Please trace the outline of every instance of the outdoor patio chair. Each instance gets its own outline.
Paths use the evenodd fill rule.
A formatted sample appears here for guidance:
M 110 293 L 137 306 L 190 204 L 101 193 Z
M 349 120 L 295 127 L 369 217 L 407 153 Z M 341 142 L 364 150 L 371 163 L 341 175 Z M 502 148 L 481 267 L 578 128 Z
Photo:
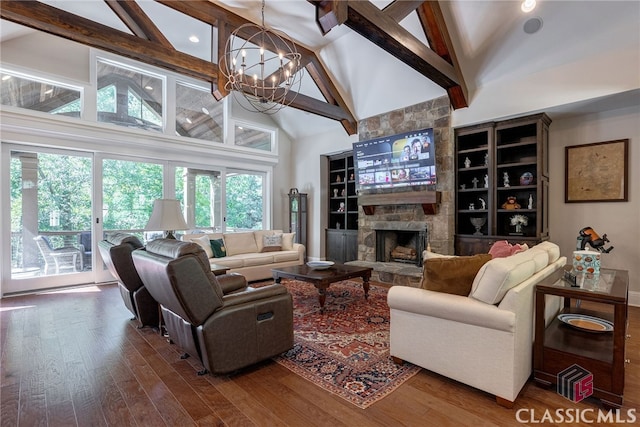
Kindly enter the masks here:
M 39 235 L 34 238 L 45 262 L 44 274 L 49 274 L 49 267 L 55 267 L 55 274 L 60 274 L 60 270 L 65 270 L 82 271 L 84 267 L 83 262 L 83 255 L 81 250 L 73 246 L 66 246 L 59 248 L 53 248 L 49 239 L 45 236 Z

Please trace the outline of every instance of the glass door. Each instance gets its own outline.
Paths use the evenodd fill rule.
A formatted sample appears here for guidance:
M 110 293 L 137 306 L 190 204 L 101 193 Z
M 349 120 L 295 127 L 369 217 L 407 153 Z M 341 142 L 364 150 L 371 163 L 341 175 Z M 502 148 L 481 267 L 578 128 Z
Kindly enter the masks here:
M 226 174 L 226 187 L 225 191 L 226 203 L 226 230 L 232 232 L 236 232 L 252 230 L 261 230 L 266 226 L 265 207 L 265 174 L 257 172 L 228 170 Z
M 177 166 L 175 170 L 175 176 L 176 198 L 181 201 L 184 210 L 186 222 L 192 229 L 207 232 L 222 232 L 224 223 L 224 217 L 222 200 L 223 186 L 221 171 Z
M 93 158 L 90 154 L 12 146 L 8 149 L 9 167 L 9 203 L 11 239 L 10 244 L 10 263 L 9 280 L 3 288 L 4 293 L 25 291 L 92 282 L 93 257 L 92 236 L 92 174 Z
M 114 231 L 120 231 L 136 235 L 143 242 L 156 236 L 148 236 L 144 231 L 153 209 L 153 203 L 155 199 L 163 198 L 163 164 L 121 159 L 104 158 L 102 162 L 102 223 L 103 233 Z

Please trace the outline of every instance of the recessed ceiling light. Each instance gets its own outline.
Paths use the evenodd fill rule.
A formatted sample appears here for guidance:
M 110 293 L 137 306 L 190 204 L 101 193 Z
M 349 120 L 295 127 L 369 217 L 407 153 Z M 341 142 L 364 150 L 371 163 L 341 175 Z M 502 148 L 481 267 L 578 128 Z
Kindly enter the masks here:
M 13 76 L 9 75 L 5 75 L 3 76 L 2 77 L 2 81 L 5 81 L 11 78 Z
M 528 19 L 524 24 L 523 29 L 525 33 L 529 34 L 533 34 L 537 32 L 541 29 L 543 25 L 543 20 L 539 17 L 533 17 L 535 18 Z
M 524 0 L 521 5 L 521 10 L 526 13 L 528 13 L 534 10 L 536 6 L 536 0 Z
M 199 39 L 196 35 L 192 35 L 189 37 L 189 41 L 193 43 L 199 43 Z
M 146 85 L 144 88 L 147 90 L 152 91 L 153 89 L 153 87 L 149 85 Z
M 47 95 L 52 93 L 53 92 L 53 88 L 51 88 L 47 90 L 43 93 L 46 94 L 47 94 Z
M 185 120 L 188 124 L 192 124 L 192 120 L 191 119 L 187 117 Z
M 208 109 L 204 107 L 201 108 L 201 109 L 204 114 L 209 115 L 210 113 Z

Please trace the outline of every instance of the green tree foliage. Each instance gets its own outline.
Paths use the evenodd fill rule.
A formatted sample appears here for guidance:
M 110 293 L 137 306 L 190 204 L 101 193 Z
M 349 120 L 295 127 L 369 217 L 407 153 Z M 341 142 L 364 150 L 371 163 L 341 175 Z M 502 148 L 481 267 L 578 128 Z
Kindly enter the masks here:
M 91 158 L 85 157 L 40 153 L 38 157 L 38 222 L 40 231 L 52 231 L 81 230 L 90 228 L 91 222 L 91 184 L 92 180 L 91 173 Z
M 103 163 L 103 226 L 105 230 L 117 230 L 140 229 L 144 228 L 151 215 L 154 200 L 162 197 L 163 168 L 160 164 L 105 159 Z
M 244 174 L 231 174 L 227 176 L 226 190 L 227 212 L 227 227 L 234 230 L 245 229 L 262 229 L 263 208 L 262 177 L 258 175 Z

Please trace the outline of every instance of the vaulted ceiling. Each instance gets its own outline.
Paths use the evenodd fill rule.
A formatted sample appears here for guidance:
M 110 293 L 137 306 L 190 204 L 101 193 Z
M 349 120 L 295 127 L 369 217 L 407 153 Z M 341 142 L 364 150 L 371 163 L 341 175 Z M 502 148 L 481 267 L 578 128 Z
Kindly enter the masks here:
M 520 12 L 519 1 L 500 1 L 322 0 L 266 0 L 265 25 L 285 32 L 298 43 L 306 69 L 303 86 L 291 109 L 282 110 L 274 119 L 292 134 L 303 134 L 317 123 L 316 131 L 336 122 L 349 134 L 357 132 L 357 120 L 447 94 L 453 108 L 463 112 L 474 108 L 474 98 L 482 88 L 500 81 L 508 81 L 543 72 L 560 72 L 570 64 L 616 55 L 620 52 L 637 51 L 640 45 L 638 23 L 640 12 L 637 2 L 597 1 L 584 2 L 540 0 L 535 14 L 528 16 Z M 230 31 L 248 21 L 259 23 L 261 2 L 257 0 L 189 1 L 50 0 L 32 1 L 3 0 L 1 9 L 2 24 L 1 43 L 22 31 L 23 26 L 46 32 L 212 83 L 212 93 L 218 98 L 226 95 L 216 60 Z M 185 40 L 196 32 L 202 42 L 196 47 Z M 541 25 L 540 31 L 530 34 L 531 23 Z M 608 93 L 600 90 L 582 98 Z M 294 129 L 303 118 L 306 124 Z
M 382 10 L 367 1 L 351 1 L 309 0 L 316 7 L 316 22 L 324 35 L 336 26 L 344 24 L 391 54 L 446 90 L 454 108 L 468 107 L 466 89 L 438 2 L 408 1 L 394 1 Z M 203 60 L 178 51 L 140 6 L 135 1 L 103 0 L 132 34 L 127 33 L 38 1 L 5 0 L 1 12 L 2 18 L 36 29 L 186 75 L 212 83 L 213 96 L 219 100 L 228 94 L 222 67 L 212 61 Z M 295 108 L 339 121 L 350 135 L 357 132 L 356 120 L 318 56 L 312 51 L 298 44 L 302 64 L 325 100 L 319 100 L 298 92 L 290 105 Z M 229 34 L 250 21 L 214 3 L 204 0 L 179 1 L 171 0 L 156 0 L 160 4 L 209 25 L 216 30 L 217 59 L 222 57 Z M 415 11 L 433 51 L 401 26 L 398 22 Z M 269 50 L 276 51 L 278 46 L 265 46 Z M 245 33 L 249 38 L 254 33 Z

